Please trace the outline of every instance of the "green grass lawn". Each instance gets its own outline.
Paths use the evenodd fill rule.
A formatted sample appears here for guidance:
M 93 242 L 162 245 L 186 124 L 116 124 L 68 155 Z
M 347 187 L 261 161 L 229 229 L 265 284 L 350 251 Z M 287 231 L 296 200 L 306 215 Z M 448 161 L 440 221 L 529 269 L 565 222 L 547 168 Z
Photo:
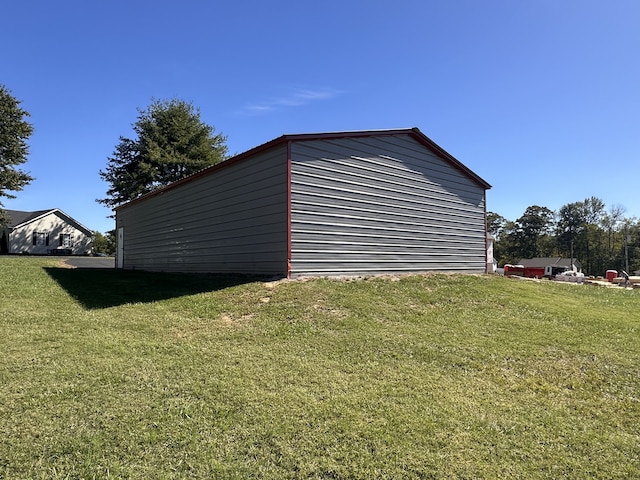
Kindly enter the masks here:
M 61 268 L 58 258 L 0 257 L 0 479 L 100 478 L 419 479 L 425 478 L 602 479 L 640 478 L 640 291 L 513 280 L 496 276 L 435 275 L 341 281 L 322 279 L 272 283 L 252 278 L 177 275 Z

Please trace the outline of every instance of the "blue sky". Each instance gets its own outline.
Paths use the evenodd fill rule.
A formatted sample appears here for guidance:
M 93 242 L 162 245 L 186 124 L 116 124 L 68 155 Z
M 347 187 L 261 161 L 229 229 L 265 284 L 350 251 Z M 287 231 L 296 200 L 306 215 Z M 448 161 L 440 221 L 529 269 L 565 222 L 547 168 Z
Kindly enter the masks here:
M 154 99 L 182 98 L 200 109 L 202 119 L 227 136 L 230 151 L 237 154 L 286 133 L 417 127 L 447 151 L 494 186 L 487 194 L 488 209 L 515 221 L 530 204 L 555 208 L 596 195 L 609 206 L 624 205 L 627 216 L 640 216 L 640 1 L 540 0 L 531 1 L 495 0 L 298 1 L 112 0 L 106 2 L 33 0 L 8 2 L 2 8 L 0 80 L 30 113 L 35 132 L 30 140 L 30 157 L 23 167 L 37 179 L 12 199 L 0 198 L 5 208 L 20 210 L 60 208 L 91 229 L 105 232 L 113 228 L 110 211 L 95 202 L 108 189 L 98 175 L 122 136 L 131 137 L 138 108 L 146 108 Z

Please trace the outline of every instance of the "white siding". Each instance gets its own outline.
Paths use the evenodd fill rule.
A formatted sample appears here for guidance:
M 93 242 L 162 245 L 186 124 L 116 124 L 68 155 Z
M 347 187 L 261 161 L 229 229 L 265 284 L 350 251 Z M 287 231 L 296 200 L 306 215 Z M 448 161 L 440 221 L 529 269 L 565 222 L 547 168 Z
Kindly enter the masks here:
M 9 253 L 16 254 L 26 253 L 40 255 L 44 255 L 57 248 L 70 248 L 73 254 L 87 254 L 91 253 L 92 237 L 80 230 L 60 216 L 54 213 L 49 214 L 16 228 L 10 233 L 8 243 Z M 60 239 L 61 234 L 68 235 L 69 245 L 61 245 Z M 43 243 L 37 242 L 33 244 L 34 233 L 42 235 Z
M 484 188 L 466 174 L 435 154 L 408 135 L 398 135 L 294 142 L 292 148 L 292 204 L 291 208 L 292 240 L 292 276 L 307 275 L 330 275 L 399 272 L 448 271 L 483 272 L 486 267 Z
M 286 274 L 287 264 L 287 175 L 286 146 L 282 145 L 252 157 L 220 166 L 209 174 L 199 176 L 188 182 L 117 210 L 117 228 L 123 227 L 123 268 L 162 271 Z

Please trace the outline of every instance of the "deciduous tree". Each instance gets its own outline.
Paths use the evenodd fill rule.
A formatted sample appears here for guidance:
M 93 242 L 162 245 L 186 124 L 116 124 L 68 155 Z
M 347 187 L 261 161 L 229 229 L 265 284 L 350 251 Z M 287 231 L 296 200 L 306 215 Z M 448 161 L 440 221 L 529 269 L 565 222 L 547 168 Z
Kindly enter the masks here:
M 547 240 L 550 236 L 554 218 L 554 212 L 545 207 L 535 205 L 527 208 L 522 216 L 516 220 L 517 228 L 516 232 L 519 237 L 519 241 L 522 251 L 522 258 L 531 258 L 550 255 L 549 249 L 549 242 Z
M 501 245 L 496 249 L 506 256 L 507 262 L 516 262 L 523 258 L 531 258 L 541 256 L 550 256 L 554 250 L 553 232 L 554 218 L 554 212 L 545 207 L 534 205 L 527 208 L 522 216 L 514 222 L 504 222 L 503 233 L 500 238 Z
M 115 231 L 111 230 L 105 235 L 98 231 L 94 231 L 93 253 L 99 253 L 103 254 L 112 255 L 115 253 Z
M 507 221 L 504 217 L 496 213 L 492 212 L 487 212 L 486 218 L 487 226 L 487 231 L 498 241 L 502 232 Z

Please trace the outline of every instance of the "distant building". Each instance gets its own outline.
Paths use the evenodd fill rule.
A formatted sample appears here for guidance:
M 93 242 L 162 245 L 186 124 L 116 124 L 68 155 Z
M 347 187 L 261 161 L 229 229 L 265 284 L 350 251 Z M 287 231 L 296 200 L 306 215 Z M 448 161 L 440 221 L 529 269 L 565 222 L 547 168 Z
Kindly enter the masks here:
M 39 255 L 54 254 L 82 255 L 91 253 L 93 237 L 93 232 L 83 225 L 59 209 L 51 209 L 30 212 L 11 210 L 5 210 L 9 220 L 8 225 L 1 229 L 0 242 L 0 253 L 9 254 L 35 254 Z
M 582 271 L 582 264 L 575 258 L 571 259 L 560 257 L 536 257 L 528 259 L 523 258 L 517 263 L 528 268 L 541 268 L 543 269 L 548 266 L 561 267 L 581 273 Z

